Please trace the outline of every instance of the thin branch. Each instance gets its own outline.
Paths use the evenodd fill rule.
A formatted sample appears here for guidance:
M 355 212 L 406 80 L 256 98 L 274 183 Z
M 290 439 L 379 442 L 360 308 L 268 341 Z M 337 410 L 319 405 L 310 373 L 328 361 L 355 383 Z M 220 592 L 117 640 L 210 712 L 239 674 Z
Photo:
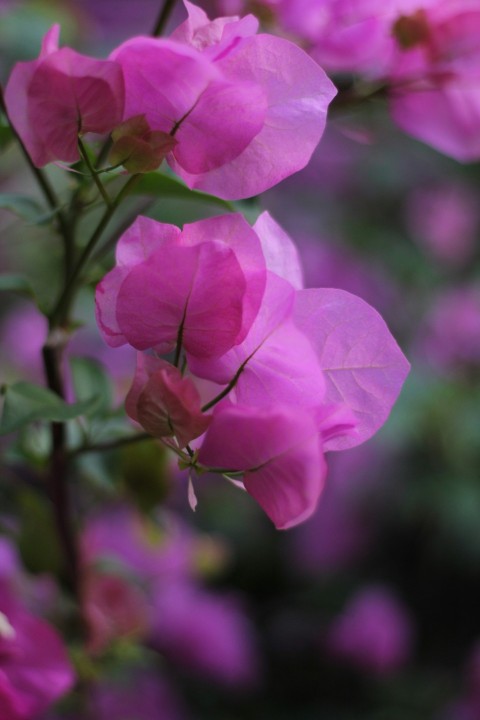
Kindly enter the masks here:
M 86 445 L 74 450 L 69 454 L 72 456 L 88 453 L 103 452 L 118 449 L 125 446 L 134 444 L 148 440 L 153 440 L 154 438 L 150 435 L 146 433 L 140 433 L 129 436 L 106 442 L 93 445 Z
M 96 171 L 89 158 L 87 150 L 84 145 L 80 137 L 78 139 L 78 144 L 80 153 L 86 165 L 95 184 L 107 207 L 110 207 L 111 203 L 111 199 L 108 194 L 102 182 L 98 176 L 98 172 Z
M 152 36 L 156 37 L 162 34 L 164 30 L 168 20 L 171 12 L 175 4 L 175 0 L 165 0 L 156 22 L 154 28 L 152 32 Z

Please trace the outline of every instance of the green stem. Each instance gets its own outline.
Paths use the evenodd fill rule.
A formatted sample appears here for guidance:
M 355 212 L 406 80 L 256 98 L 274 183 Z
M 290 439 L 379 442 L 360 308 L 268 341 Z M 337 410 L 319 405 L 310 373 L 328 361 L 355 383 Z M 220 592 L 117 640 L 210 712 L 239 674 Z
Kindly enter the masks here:
M 74 456 L 81 454 L 88 453 L 102 452 L 111 450 L 115 450 L 128 445 L 134 444 L 148 440 L 153 440 L 154 438 L 150 435 L 146 433 L 137 433 L 139 434 L 132 435 L 107 442 L 94 445 L 86 445 L 72 451 L 71 455 Z
M 139 179 L 139 175 L 132 175 L 128 181 L 120 191 L 116 197 L 106 209 L 91 237 L 84 249 L 65 286 L 63 292 L 50 316 L 50 326 L 54 327 L 65 322 L 68 315 L 69 309 L 75 293 L 77 281 L 82 272 L 103 232 L 110 221 L 120 203 Z
M 95 184 L 107 207 L 111 207 L 111 200 L 103 184 L 98 176 L 98 174 L 91 162 L 86 149 L 80 137 L 78 139 L 78 144 L 80 153 L 86 165 Z

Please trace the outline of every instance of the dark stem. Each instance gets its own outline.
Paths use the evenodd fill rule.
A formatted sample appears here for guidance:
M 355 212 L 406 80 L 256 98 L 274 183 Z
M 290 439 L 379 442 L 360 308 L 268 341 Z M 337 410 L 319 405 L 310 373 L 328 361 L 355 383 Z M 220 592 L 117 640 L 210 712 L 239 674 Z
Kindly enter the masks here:
M 163 32 L 172 10 L 175 4 L 175 0 L 165 0 L 154 27 L 152 34 L 155 37 L 161 35 Z
M 51 426 L 52 444 L 48 474 L 48 487 L 53 507 L 55 524 L 64 558 L 65 576 L 68 587 L 76 599 L 80 603 L 80 584 L 78 551 L 76 544 L 71 502 L 68 485 L 68 460 L 66 452 L 66 427 L 64 423 L 52 422 Z M 61 369 L 61 362 L 64 345 L 64 340 L 56 339 L 54 331 L 50 336 L 42 351 L 45 371 L 48 387 L 59 396 L 64 398 L 64 390 Z

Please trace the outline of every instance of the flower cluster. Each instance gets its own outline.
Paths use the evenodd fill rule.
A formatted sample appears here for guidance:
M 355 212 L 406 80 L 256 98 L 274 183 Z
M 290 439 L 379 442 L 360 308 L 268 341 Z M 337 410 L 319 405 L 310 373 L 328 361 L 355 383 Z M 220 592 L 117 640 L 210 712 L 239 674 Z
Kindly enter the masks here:
M 128 343 L 138 350 L 137 372 L 125 406 L 129 415 L 155 437 L 166 440 L 182 457 L 184 465 L 199 471 L 214 470 L 235 479 L 242 477 L 243 487 L 255 498 L 278 528 L 288 528 L 306 519 L 314 510 L 326 479 L 325 451 L 351 448 L 372 436 L 385 421 L 408 371 L 408 364 L 378 313 L 358 297 L 335 289 L 303 289 L 302 272 L 295 245 L 267 213 L 262 214 L 252 229 L 240 215 L 234 214 L 204 220 L 177 228 L 140 216 L 118 241 L 115 267 L 97 287 L 97 321 L 107 343 L 114 347 Z
M 351 72 L 388 89 L 392 117 L 404 131 L 444 153 L 464 162 L 478 160 L 480 156 L 480 135 L 478 131 L 478 120 L 480 112 L 480 41 L 480 8 L 475 0 L 381 0 L 307 0 L 265 0 L 265 4 L 283 29 L 303 40 L 312 56 L 330 72 Z
M 54 161 L 74 162 L 79 159 L 78 136 L 112 133 L 114 142 L 111 157 L 113 163 L 122 164 L 132 172 L 151 170 L 165 159 L 189 187 L 202 189 L 228 199 L 244 198 L 260 193 L 306 165 L 323 133 L 328 105 L 336 93 L 334 86 L 319 66 L 305 52 L 289 41 L 269 35 L 256 35 L 258 21 L 250 15 L 240 20 L 235 17 L 210 20 L 203 11 L 187 2 L 189 17 L 168 39 L 141 37 L 132 38 L 115 49 L 108 60 L 97 60 L 79 54 L 68 48 L 58 49 L 59 26 L 54 26 L 45 37 L 38 60 L 16 64 L 6 88 L 5 99 L 10 118 L 35 164 L 41 166 Z

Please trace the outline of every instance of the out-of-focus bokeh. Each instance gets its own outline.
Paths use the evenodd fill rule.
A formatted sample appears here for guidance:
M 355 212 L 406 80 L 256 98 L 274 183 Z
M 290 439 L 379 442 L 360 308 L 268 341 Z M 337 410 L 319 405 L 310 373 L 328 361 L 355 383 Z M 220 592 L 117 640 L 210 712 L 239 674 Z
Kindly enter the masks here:
M 329 457 L 329 479 L 315 517 L 296 529 L 278 533 L 254 502 L 231 484 L 203 477 L 196 482 L 197 508 L 193 514 L 187 501 L 187 480 L 155 442 L 140 443 L 116 452 L 81 457 L 76 482 L 82 485 L 82 504 L 77 508 L 82 539 L 85 614 L 88 620 L 88 654 L 82 651 L 72 631 L 71 654 L 83 683 L 47 719 L 197 720 L 479 720 L 480 713 L 480 165 L 461 165 L 402 133 L 392 122 L 382 97 L 350 106 L 333 105 L 326 134 L 307 169 L 241 207 L 251 221 L 265 208 L 283 225 L 301 249 L 307 286 L 343 288 L 364 298 L 382 313 L 412 365 L 412 372 L 385 428 L 363 447 Z M 30 467 L 42 469 L 48 450 L 48 433 L 41 423 L 1 442 L 6 465 L 0 489 L 0 587 L 20 596 L 27 607 L 68 631 L 69 610 L 52 578 L 60 563 L 48 520 L 51 510 Z M 4 82 L 14 61 L 35 57 L 43 34 L 54 21 L 62 23 L 62 39 L 83 52 L 103 55 L 132 34 L 149 34 L 160 7 L 156 0 L 3 1 L 0 5 L 0 74 Z M 105 347 L 93 321 L 94 284 L 112 264 L 112 247 L 75 308 L 79 325 L 66 358 L 71 389 L 104 368 L 110 384 L 100 388 L 119 409 L 108 425 L 94 428 L 96 438 L 110 440 L 132 428 L 121 407 L 133 373 L 133 351 Z M 0 212 L 0 262 L 2 271 L 26 273 L 41 304 L 47 302 L 60 260 L 49 226 L 29 223 L 3 208 Z M 42 382 L 40 353 L 47 322 L 29 299 L 2 293 L 0 320 L 2 383 L 20 379 Z M 129 201 L 153 218 L 179 224 L 215 213 L 211 206 L 168 198 L 151 203 L 140 197 Z M 0 192 L 37 194 L 18 149 L 11 143 L 1 147 Z M 65 174 L 53 167 L 49 170 L 53 183 L 63 183 Z M 171 28 L 183 17 L 180 5 L 174 9 Z M 70 433 L 83 433 L 81 425 L 72 423 Z

